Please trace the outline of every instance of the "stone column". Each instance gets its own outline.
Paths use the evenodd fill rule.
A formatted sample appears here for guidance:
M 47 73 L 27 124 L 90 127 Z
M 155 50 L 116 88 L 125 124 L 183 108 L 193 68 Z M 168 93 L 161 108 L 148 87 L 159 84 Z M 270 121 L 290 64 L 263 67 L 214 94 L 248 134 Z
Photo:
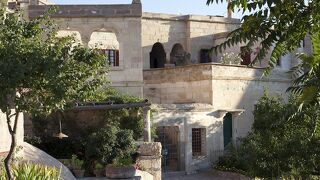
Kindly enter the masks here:
M 88 47 L 88 44 L 90 40 L 90 36 L 87 36 L 89 35 L 82 33 L 84 32 L 80 32 L 81 36 L 81 40 L 82 44 L 84 47 Z
M 152 143 L 147 143 L 141 144 L 138 150 L 138 153 L 139 155 L 136 161 L 137 165 L 145 171 L 153 175 L 153 180 L 161 180 L 161 153 L 162 147 L 160 142 L 154 142 Z
M 151 142 L 151 128 L 150 113 L 151 108 L 149 107 L 144 107 L 143 109 L 144 125 L 144 141 L 147 142 Z

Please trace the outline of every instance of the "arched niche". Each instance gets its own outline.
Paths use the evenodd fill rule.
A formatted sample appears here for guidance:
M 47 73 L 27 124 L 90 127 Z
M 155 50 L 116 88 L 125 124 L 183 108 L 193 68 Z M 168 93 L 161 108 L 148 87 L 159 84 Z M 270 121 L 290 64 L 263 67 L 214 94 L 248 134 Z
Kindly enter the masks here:
M 81 35 L 78 31 L 66 30 L 60 30 L 58 31 L 56 36 L 59 37 L 66 37 L 70 36 L 74 37 L 75 42 L 74 45 L 77 45 L 82 43 L 81 36 Z
M 90 37 L 90 40 L 88 44 L 88 47 L 93 49 L 97 49 L 99 50 L 106 55 L 106 60 L 110 66 L 119 66 L 120 60 L 120 44 L 117 37 L 116 33 L 112 32 L 97 31 L 93 31 Z
M 164 68 L 164 66 L 166 62 L 166 54 L 163 45 L 160 43 L 158 42 L 154 44 L 150 53 L 150 68 Z
M 170 62 L 171 64 L 175 64 L 177 66 L 182 66 L 188 64 L 190 64 L 191 60 L 190 62 L 190 54 L 185 52 L 183 46 L 181 44 L 177 43 L 173 46 L 173 47 L 170 54 Z

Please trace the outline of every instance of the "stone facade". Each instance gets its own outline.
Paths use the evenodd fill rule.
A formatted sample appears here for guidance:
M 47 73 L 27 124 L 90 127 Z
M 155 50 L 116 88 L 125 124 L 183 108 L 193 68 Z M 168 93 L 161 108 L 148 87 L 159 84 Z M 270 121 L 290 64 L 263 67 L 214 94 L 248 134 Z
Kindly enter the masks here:
M 209 57 L 209 62 L 203 64 L 203 52 L 207 52 L 210 48 L 223 42 L 229 32 L 240 26 L 240 20 L 236 19 L 213 16 L 182 15 L 151 13 L 142 12 L 142 3 L 138 0 L 134 0 L 132 4 L 118 5 L 58 5 L 58 11 L 51 16 L 57 23 L 59 27 L 59 36 L 65 36 L 74 34 L 78 42 L 86 46 L 93 47 L 98 43 L 102 44 L 99 48 L 106 49 L 115 49 L 119 51 L 118 59 L 120 64 L 110 68 L 109 78 L 112 86 L 124 93 L 130 94 L 149 99 L 154 105 L 155 112 L 153 118 L 155 125 L 159 127 L 176 127 L 171 131 L 162 131 L 176 134 L 175 144 L 163 143 L 163 149 L 174 149 L 175 153 L 169 152 L 168 158 L 172 156 L 178 165 L 177 170 L 183 170 L 189 172 L 208 167 L 223 153 L 225 146 L 225 138 L 224 123 L 227 116 L 231 117 L 230 130 L 232 141 L 236 143 L 238 137 L 243 137 L 250 131 L 253 118 L 252 112 L 256 103 L 266 89 L 272 94 L 280 94 L 285 97 L 285 90 L 291 85 L 291 77 L 286 73 L 291 67 L 299 62 L 291 53 L 281 58 L 281 63 L 272 72 L 270 76 L 266 77 L 262 76 L 263 70 L 268 64 L 268 57 L 253 68 L 239 65 L 222 65 L 218 63 L 222 54 L 216 54 Z M 30 3 L 34 4 L 26 7 L 30 19 L 43 14 L 51 6 L 34 5 L 38 3 Z M 306 38 L 304 47 L 296 50 L 298 52 L 311 52 L 310 39 Z M 84 124 L 87 117 L 91 117 L 90 113 L 82 112 L 74 116 L 80 118 L 79 122 Z M 224 52 L 240 53 L 242 44 L 227 48 Z M 198 138 L 201 151 L 199 156 L 195 153 L 194 138 Z M 254 49 L 250 55 L 252 60 L 255 56 L 258 49 Z M 146 158 L 141 160 L 147 163 L 154 162 Z M 166 133 L 159 140 L 165 142 Z M 155 164 L 159 165 L 159 161 L 155 160 Z M 172 163 L 170 158 L 167 162 Z

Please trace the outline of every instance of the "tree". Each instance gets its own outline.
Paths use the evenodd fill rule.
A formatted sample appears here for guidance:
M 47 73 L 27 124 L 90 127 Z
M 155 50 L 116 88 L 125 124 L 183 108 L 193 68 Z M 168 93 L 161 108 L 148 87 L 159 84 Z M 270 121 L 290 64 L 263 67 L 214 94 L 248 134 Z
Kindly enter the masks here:
M 294 97 L 290 97 L 288 103 L 284 103 L 283 99 L 279 97 L 269 97 L 266 93 L 258 102 L 254 111 L 254 120 L 252 130 L 247 137 L 241 139 L 241 145 L 236 149 L 231 149 L 231 151 L 226 153 L 224 157 L 220 158 L 217 168 L 224 170 L 230 170 L 240 172 L 252 177 L 256 177 L 268 179 L 278 179 L 290 177 L 289 180 L 293 176 L 297 179 L 313 179 L 311 175 L 320 176 L 320 152 L 319 139 L 312 135 L 315 124 L 320 118 L 320 112 L 318 107 L 314 106 L 309 106 L 297 112 L 300 104 Z
M 302 42 L 308 33 L 312 36 L 313 44 L 313 55 L 309 56 L 305 55 L 298 55 L 303 62 L 292 70 L 296 76 L 292 87 L 287 90 L 301 95 L 301 111 L 302 106 L 307 104 L 311 106 L 315 105 L 320 107 L 320 81 L 319 77 L 320 69 L 319 51 L 320 47 L 320 1 L 316 0 L 233 0 L 227 0 L 229 3 L 227 8 L 233 12 L 237 10 L 250 14 L 242 17 L 240 27 L 231 32 L 225 42 L 213 48 L 214 51 L 221 51 L 227 47 L 240 43 L 245 43 L 247 49 L 251 49 L 257 44 L 261 47 L 256 57 L 251 64 L 252 65 L 258 61 L 263 59 L 270 50 L 272 51 L 269 65 L 265 72 L 267 75 L 276 64 L 277 60 L 283 55 L 293 51 L 301 46 L 301 40 Z M 320 136 L 320 119 L 316 125 L 314 135 Z M 207 0 L 208 5 L 214 2 L 214 0 Z M 219 3 L 219 0 L 215 2 Z
M 299 100 L 300 104 L 300 111 L 305 106 L 313 106 L 320 107 L 320 33 L 316 33 L 312 38 L 313 50 L 313 55 L 299 54 L 298 57 L 302 60 L 301 63 L 292 68 L 291 71 L 293 74 L 295 79 L 292 86 L 287 90 L 301 96 Z M 313 136 L 320 138 L 320 120 L 318 120 L 314 130 Z
M 13 179 L 10 170 L 10 163 L 16 147 L 16 135 L 19 113 L 40 114 L 47 114 L 70 107 L 74 101 L 89 101 L 99 99 L 99 89 L 103 88 L 107 82 L 106 78 L 107 66 L 104 56 L 93 50 L 88 49 L 80 45 L 74 45 L 75 41 L 73 37 L 58 38 L 56 35 L 57 27 L 47 15 L 30 20 L 26 20 L 19 12 L 11 13 L 7 13 L 2 9 L 0 12 L 0 103 L 0 109 L 6 116 L 7 124 L 12 140 L 10 150 L 5 160 L 5 167 L 7 174 L 9 180 Z
M 271 68 L 275 66 L 277 61 L 281 55 L 291 52 L 301 46 L 301 41 L 303 40 L 307 33 L 312 35 L 320 31 L 320 1 L 316 0 L 294 0 L 296 1 L 288 0 L 226 0 L 229 2 L 228 9 L 234 12 L 238 10 L 244 13 L 249 13 L 249 15 L 245 15 L 241 20 L 241 24 L 239 28 L 232 31 L 225 42 L 213 48 L 216 52 L 238 43 L 245 43 L 248 49 L 252 49 L 255 44 L 260 45 L 260 51 L 258 52 L 256 57 L 251 64 L 252 65 L 265 57 L 269 50 L 272 50 L 271 58 L 269 62 L 270 67 L 265 72 L 269 72 Z M 207 6 L 215 1 L 216 3 L 223 2 L 224 0 L 207 0 Z

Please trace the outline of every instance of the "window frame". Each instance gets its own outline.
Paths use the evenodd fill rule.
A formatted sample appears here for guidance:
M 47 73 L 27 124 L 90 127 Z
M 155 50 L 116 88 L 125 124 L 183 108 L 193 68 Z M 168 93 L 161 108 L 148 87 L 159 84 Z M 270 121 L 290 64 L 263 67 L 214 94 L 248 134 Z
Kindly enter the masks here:
M 206 156 L 206 128 L 201 128 L 201 127 L 199 128 L 193 128 L 191 129 L 192 137 L 191 141 L 192 151 L 192 157 L 195 157 Z

